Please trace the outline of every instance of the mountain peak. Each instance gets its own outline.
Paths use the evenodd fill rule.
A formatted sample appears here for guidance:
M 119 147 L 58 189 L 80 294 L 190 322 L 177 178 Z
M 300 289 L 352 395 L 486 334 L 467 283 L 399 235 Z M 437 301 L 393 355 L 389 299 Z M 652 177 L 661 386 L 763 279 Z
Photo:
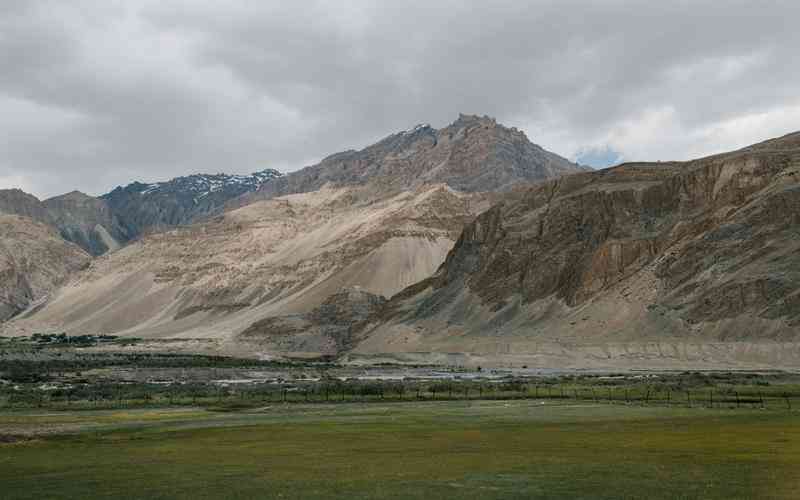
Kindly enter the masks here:
M 46 208 L 40 200 L 35 196 L 17 188 L 0 190 L 0 213 L 24 216 L 44 223 L 52 223 Z
M 284 175 L 275 169 L 265 169 L 247 175 L 237 174 L 218 173 L 214 174 L 204 173 L 191 174 L 186 176 L 175 177 L 169 180 L 151 183 L 146 183 L 135 181 L 125 186 L 119 186 L 109 193 L 102 197 L 106 198 L 110 197 L 115 193 L 125 192 L 146 195 L 173 194 L 177 191 L 185 191 L 204 196 L 217 191 L 227 189 L 232 186 L 237 186 L 244 191 L 257 189 L 265 182 Z
M 0 189 L 0 193 L 12 194 L 17 195 L 22 195 L 30 197 L 35 197 L 35 196 L 31 194 L 26 192 L 19 188 L 9 188 L 5 189 Z
M 77 190 L 74 190 L 67 193 L 47 199 L 45 202 L 46 203 L 50 201 L 61 200 L 73 200 L 71 201 L 95 200 L 96 198 L 87 194 Z
M 436 129 L 426 123 L 389 135 L 377 142 L 358 151 L 349 150 L 328 156 L 318 164 L 288 174 L 261 187 L 257 194 L 249 194 L 234 203 L 236 207 L 258 200 L 296 193 L 315 191 L 328 183 L 337 186 L 373 184 L 379 191 L 413 189 L 419 185 L 442 183 L 457 191 L 472 192 L 506 191 L 521 183 L 529 183 L 583 170 L 580 166 L 529 141 L 521 131 L 499 125 L 494 117 L 462 114 L 453 123 L 441 129 Z
M 107 201 L 129 235 L 134 237 L 156 230 L 193 223 L 197 221 L 220 213 L 228 201 L 257 190 L 270 181 L 280 178 L 283 174 L 275 169 L 266 169 L 244 175 L 220 173 L 214 174 L 201 173 L 173 178 L 167 181 L 147 183 L 137 181 L 124 186 L 119 186 L 101 197 Z
M 497 125 L 496 118 L 487 115 L 483 115 L 469 114 L 459 113 L 458 118 L 454 121 L 452 125 L 482 124 L 487 125 Z

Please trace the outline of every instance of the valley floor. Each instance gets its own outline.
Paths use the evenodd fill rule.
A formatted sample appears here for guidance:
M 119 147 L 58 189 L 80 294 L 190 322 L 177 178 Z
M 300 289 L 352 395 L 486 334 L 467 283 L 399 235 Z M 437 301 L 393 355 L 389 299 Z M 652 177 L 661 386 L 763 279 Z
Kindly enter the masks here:
M 29 409 L 0 412 L 0 490 L 4 499 L 51 498 L 499 498 L 796 498 L 800 483 L 800 413 L 786 409 L 679 407 L 527 399 L 482 401 L 418 401 L 411 403 L 269 404 L 240 411 L 212 411 L 195 407 L 67 411 Z

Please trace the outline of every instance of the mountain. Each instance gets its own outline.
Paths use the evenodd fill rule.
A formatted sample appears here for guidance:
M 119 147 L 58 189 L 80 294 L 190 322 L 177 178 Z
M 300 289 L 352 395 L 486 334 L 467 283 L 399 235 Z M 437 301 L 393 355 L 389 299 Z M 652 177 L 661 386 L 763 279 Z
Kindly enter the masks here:
M 420 360 L 414 353 L 460 353 L 477 363 L 495 360 L 556 367 L 641 367 L 736 366 L 771 367 L 800 365 L 800 141 L 800 132 L 729 153 L 687 162 L 629 163 L 601 171 L 579 174 L 545 182 L 492 207 L 465 228 L 443 264 L 433 276 L 397 294 L 359 336 L 356 354 Z
M 110 208 L 104 201 L 76 191 L 41 202 L 37 197 L 17 189 L 0 190 L 0 214 L 19 215 L 56 228 L 65 240 L 75 243 L 92 255 L 99 255 L 109 250 L 113 250 L 119 247 L 121 243 L 130 239 L 110 212 Z
M 371 294 L 387 297 L 432 274 L 441 263 L 463 227 L 479 210 L 488 208 L 489 200 L 453 191 L 444 185 L 433 185 L 378 199 L 365 187 L 324 188 L 314 192 L 286 196 L 254 203 L 202 223 L 148 235 L 113 253 L 102 256 L 28 321 L 29 331 L 51 328 L 71 332 L 128 334 L 140 337 L 178 336 L 232 338 L 267 317 L 309 313 L 342 288 L 360 287 Z
M 247 176 L 227 175 L 195 175 L 177 178 L 167 182 L 147 185 L 135 183 L 98 198 L 75 191 L 43 201 L 18 189 L 0 190 L 0 214 L 3 232 L 0 244 L 0 272 L 4 278 L 0 284 L 0 322 L 26 309 L 30 303 L 46 298 L 57 286 L 66 282 L 71 273 L 88 266 L 88 256 L 66 242 L 74 243 L 93 256 L 117 250 L 144 232 L 153 231 L 191 222 L 221 210 L 226 201 L 258 188 L 265 182 L 280 175 L 276 170 L 267 170 Z
M 22 312 L 36 302 L 44 299 L 60 285 L 64 284 L 71 274 L 88 266 L 91 257 L 77 246 L 63 240 L 52 227 L 27 217 L 15 215 L 0 214 L 0 321 L 8 319 Z
M 257 190 L 265 183 L 282 175 L 277 170 L 267 169 L 250 175 L 208 174 L 198 174 L 175 178 L 169 181 L 149 184 L 135 182 L 123 187 L 118 187 L 109 193 L 98 198 L 75 191 L 43 201 L 18 189 L 0 190 L 0 213 L 22 215 L 55 227 L 66 240 L 75 243 L 94 256 L 115 250 L 144 234 L 165 230 L 176 226 L 189 224 L 220 213 L 228 201 Z
M 582 169 L 529 143 L 523 134 L 496 124 L 488 118 L 463 117 L 441 132 L 422 127 L 394 135 L 360 152 L 333 155 L 318 165 L 262 183 L 259 191 L 239 197 L 234 204 L 243 205 L 195 224 L 146 235 L 114 253 L 103 256 L 32 317 L 11 325 L 20 331 L 52 328 L 69 332 L 110 333 L 143 337 L 210 337 L 224 340 L 226 348 L 254 352 L 317 355 L 349 348 L 354 330 L 345 324 L 363 316 L 325 313 L 332 303 L 365 304 L 364 311 L 378 306 L 388 297 L 436 272 L 464 226 L 504 192 L 513 192 L 514 183 Z M 125 196 L 150 196 L 163 186 L 121 188 L 104 197 L 125 226 L 131 219 L 113 198 Z M 276 337 L 267 325 L 312 329 L 307 334 Z M 357 288 L 364 293 L 341 295 L 341 291 Z M 194 197 L 201 200 L 208 196 L 201 191 Z M 141 195 L 124 195 L 125 189 Z M 177 217 L 164 219 L 174 225 Z M 344 155 L 352 160 L 336 160 Z
M 523 132 L 498 124 L 493 118 L 461 114 L 455 122 L 439 131 L 428 125 L 419 125 L 409 130 L 390 135 L 377 143 L 359 151 L 350 150 L 329 156 L 317 164 L 286 175 L 262 186 L 259 190 L 233 202 L 238 207 L 254 201 L 290 194 L 315 191 L 327 184 L 335 187 L 371 184 L 375 190 L 394 191 L 413 188 L 427 184 L 443 184 L 462 192 L 500 192 L 509 190 L 522 183 L 536 182 L 562 175 L 591 169 L 573 163 L 530 142 Z
M 281 177 L 281 173 L 275 170 L 267 169 L 250 175 L 208 174 L 198 174 L 175 178 L 169 181 L 150 184 L 135 182 L 123 187 L 118 187 L 109 193 L 101 197 L 110 207 L 131 239 L 150 232 L 155 232 L 176 226 L 189 224 L 209 216 L 218 214 L 223 210 L 225 203 L 246 193 L 256 191 L 266 182 Z
M 38 198 L 19 189 L 5 189 L 0 191 L 0 214 L 17 215 L 30 218 L 36 221 L 47 224 L 54 224 L 51 215 L 47 209 Z
M 197 222 L 219 214 L 226 208 L 238 208 L 254 202 L 284 195 L 317 191 L 327 184 L 338 187 L 369 184 L 386 195 L 410 188 L 441 183 L 463 192 L 496 192 L 508 190 L 520 183 L 537 181 L 585 169 L 530 142 L 521 131 L 497 124 L 493 118 L 461 115 L 454 123 L 438 131 L 425 124 L 392 135 L 360 151 L 348 151 L 331 155 L 318 164 L 284 176 L 276 170 L 268 169 L 248 175 L 196 174 L 156 183 L 134 182 L 96 198 L 76 191 L 41 202 L 34 197 L 18 190 L 0 191 L 0 212 L 24 215 L 55 226 L 66 240 L 74 242 L 95 256 L 118 248 L 143 235 Z
M 126 242 L 130 240 L 131 236 L 121 223 L 105 200 L 93 197 L 77 191 L 45 200 L 43 204 L 50 216 L 51 224 L 58 228 L 60 233 L 65 240 L 75 243 L 92 255 L 96 256 L 119 248 Z

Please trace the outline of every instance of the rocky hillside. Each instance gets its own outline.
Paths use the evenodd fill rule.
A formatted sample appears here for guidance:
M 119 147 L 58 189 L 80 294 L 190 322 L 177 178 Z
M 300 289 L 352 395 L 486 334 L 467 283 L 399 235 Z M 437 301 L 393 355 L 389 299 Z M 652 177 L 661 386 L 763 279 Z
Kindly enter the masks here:
M 328 183 L 335 187 L 371 184 L 376 189 L 394 191 L 412 188 L 426 184 L 443 183 L 456 190 L 464 192 L 497 192 L 509 190 L 522 183 L 529 183 L 590 169 L 575 164 L 530 142 L 523 132 L 499 124 L 492 118 L 461 114 L 451 125 L 439 130 L 427 125 L 419 125 L 410 130 L 396 133 L 360 151 L 351 150 L 331 155 L 317 164 L 286 175 L 262 186 L 257 192 L 245 195 L 236 202 L 238 207 L 259 199 L 266 199 L 287 194 L 316 191 Z
M 385 198 L 376 198 L 368 187 L 324 188 L 315 192 L 285 196 L 248 205 L 204 223 L 149 235 L 111 254 L 100 257 L 69 287 L 64 289 L 34 316 L 14 323 L 10 328 L 28 332 L 51 328 L 70 332 L 127 334 L 142 337 L 177 336 L 231 338 L 247 330 L 250 342 L 269 344 L 268 332 L 262 341 L 256 340 L 265 317 L 309 314 L 343 289 L 356 287 L 375 296 L 389 296 L 431 275 L 444 259 L 464 225 L 490 204 L 484 195 L 458 193 L 442 184 L 422 187 Z M 298 336 L 298 343 L 281 347 L 299 354 L 307 348 Z M 313 314 L 302 319 L 318 322 Z
M 45 200 L 43 204 L 50 216 L 51 223 L 57 227 L 63 238 L 78 245 L 91 254 L 96 256 L 111 251 L 117 250 L 121 245 L 130 240 L 131 236 L 121 223 L 105 200 L 93 197 L 77 191 Z
M 0 214 L 18 215 L 26 217 L 55 228 L 65 240 L 75 243 L 92 255 L 99 255 L 109 250 L 113 250 L 130 239 L 115 217 L 111 214 L 107 202 L 76 191 L 46 200 L 43 202 L 34 196 L 17 189 L 0 190 Z
M 51 328 L 70 332 L 127 334 L 142 337 L 215 337 L 298 355 L 331 353 L 351 346 L 352 323 L 361 313 L 328 313 L 329 299 L 348 307 L 369 296 L 369 307 L 436 272 L 466 223 L 490 206 L 495 197 L 525 182 L 581 170 L 577 166 L 530 143 L 521 132 L 500 126 L 488 118 L 463 116 L 451 126 L 438 131 L 426 126 L 396 134 L 362 151 L 333 155 L 318 165 L 280 178 L 268 173 L 253 179 L 225 176 L 195 176 L 157 185 L 133 184 L 102 197 L 125 230 L 143 237 L 96 262 L 33 317 L 11 325 L 17 332 Z M 201 222 L 160 232 L 155 231 L 194 221 L 198 214 L 214 215 L 236 189 L 251 189 L 258 184 L 257 195 L 237 199 L 242 206 Z M 310 330 L 306 334 L 277 336 L 273 330 L 292 332 L 297 328 Z M 343 296 L 339 292 L 356 287 L 362 292 Z
M 402 292 L 389 303 L 381 319 L 365 331 L 357 352 L 371 354 L 425 351 L 462 352 L 491 358 L 500 354 L 538 364 L 593 366 L 666 363 L 672 366 L 696 361 L 723 364 L 745 361 L 766 366 L 800 363 L 800 344 L 779 344 L 800 339 L 800 132 L 737 151 L 689 162 L 623 164 L 611 169 L 566 177 L 536 186 L 520 197 L 493 207 L 467 226 L 436 275 Z
M 259 349 L 267 352 L 300 353 L 307 353 L 332 356 L 348 350 L 352 347 L 353 335 L 361 328 L 370 317 L 379 312 L 386 302 L 386 298 L 356 287 L 343 289 L 331 295 L 320 305 L 308 313 L 303 313 L 268 317 L 254 323 L 235 338 L 237 341 L 255 346 Z
M 38 198 L 19 189 L 6 189 L 0 191 L 0 214 L 17 215 L 30 218 L 36 221 L 47 224 L 53 224 L 53 219 L 47 208 L 42 203 Z
M 27 216 L 56 227 L 65 239 L 77 244 L 93 255 L 99 255 L 118 248 L 144 235 L 198 222 L 220 214 L 226 209 L 239 208 L 258 201 L 285 195 L 317 191 L 327 184 L 333 187 L 352 187 L 370 185 L 373 196 L 387 197 L 408 189 L 442 183 L 462 192 L 501 192 L 525 182 L 533 182 L 586 169 L 530 143 L 523 132 L 497 124 L 492 118 L 462 115 L 454 123 L 440 130 L 424 125 L 392 135 L 360 151 L 348 151 L 330 156 L 318 164 L 284 176 L 276 170 L 268 169 L 248 175 L 198 174 L 150 184 L 138 182 L 119 187 L 97 199 L 75 191 L 43 202 L 19 190 L 0 191 L 0 212 Z
M 25 310 L 35 303 L 44 299 L 59 286 L 65 283 L 71 274 L 88 266 L 91 257 L 77 246 L 63 240 L 53 228 L 27 217 L 12 215 L 0 214 L 0 321 L 10 318 Z
M 190 224 L 220 213 L 228 201 L 257 190 L 268 181 L 280 177 L 281 173 L 275 170 L 269 169 L 249 175 L 199 174 L 175 178 L 169 181 L 151 184 L 135 182 L 97 198 L 75 191 L 43 201 L 18 189 L 0 190 L 0 213 L 22 215 L 55 227 L 65 240 L 75 243 L 91 254 L 97 256 L 117 249 L 144 234 L 161 231 L 176 226 Z

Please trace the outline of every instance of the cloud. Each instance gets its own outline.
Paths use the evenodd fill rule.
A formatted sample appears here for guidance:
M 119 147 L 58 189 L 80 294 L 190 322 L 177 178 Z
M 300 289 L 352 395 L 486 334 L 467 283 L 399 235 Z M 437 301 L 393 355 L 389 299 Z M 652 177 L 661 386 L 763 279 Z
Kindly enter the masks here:
M 687 2 L 579 1 L 499 2 L 423 1 L 281 2 L 141 1 L 8 1 L 0 5 L 0 135 L 0 178 L 20 183 L 43 197 L 76 188 L 97 194 L 134 179 L 155 180 L 198 171 L 245 172 L 268 167 L 290 170 L 305 166 L 334 151 L 366 145 L 385 135 L 423 121 L 442 126 L 463 112 L 493 115 L 501 122 L 524 129 L 533 141 L 566 156 L 577 157 L 583 152 L 612 150 L 630 160 L 680 159 L 742 146 L 798 128 L 800 65 L 795 64 L 800 35 L 790 21 L 800 17 L 800 3 L 777 0 L 766 5 L 749 2 Z

